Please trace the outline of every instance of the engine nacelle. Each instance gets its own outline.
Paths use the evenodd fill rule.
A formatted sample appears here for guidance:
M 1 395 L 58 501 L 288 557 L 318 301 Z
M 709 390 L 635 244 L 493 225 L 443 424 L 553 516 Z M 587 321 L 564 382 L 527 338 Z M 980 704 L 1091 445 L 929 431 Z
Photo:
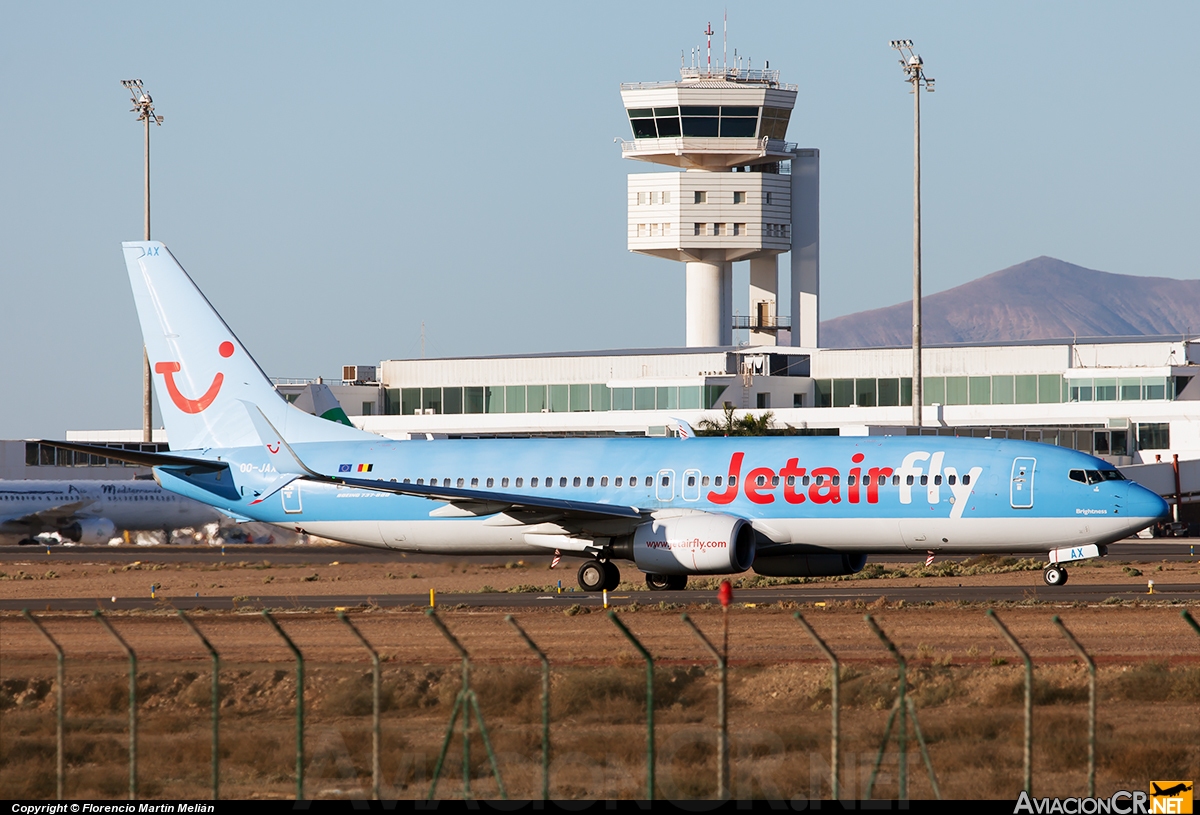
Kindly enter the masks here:
M 116 533 L 114 522 L 106 518 L 91 518 L 77 521 L 59 530 L 61 535 L 76 543 L 91 544 L 106 544 Z
M 614 542 L 613 551 L 616 556 L 633 560 L 640 570 L 654 574 L 671 575 L 726 574 L 745 572 L 753 564 L 756 546 L 754 529 L 746 520 L 723 514 L 699 513 L 653 520 L 640 525 L 632 535 Z
M 853 574 L 862 570 L 866 563 L 867 555 L 858 553 L 822 553 L 820 554 L 790 554 L 757 558 L 753 564 L 755 572 L 759 575 L 781 577 L 821 577 Z

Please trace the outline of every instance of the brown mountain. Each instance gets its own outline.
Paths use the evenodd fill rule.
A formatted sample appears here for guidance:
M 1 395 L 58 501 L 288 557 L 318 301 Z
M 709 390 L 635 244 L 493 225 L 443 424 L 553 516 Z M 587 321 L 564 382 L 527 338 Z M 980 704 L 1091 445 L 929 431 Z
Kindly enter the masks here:
M 970 343 L 1001 343 L 1015 340 L 1175 334 L 1200 331 L 1200 281 L 1112 274 L 1083 268 L 1045 255 L 1004 269 L 963 285 L 923 298 L 923 340 L 925 344 Z M 911 345 L 911 300 L 893 306 L 856 313 L 821 322 L 821 345 L 828 348 L 898 347 Z

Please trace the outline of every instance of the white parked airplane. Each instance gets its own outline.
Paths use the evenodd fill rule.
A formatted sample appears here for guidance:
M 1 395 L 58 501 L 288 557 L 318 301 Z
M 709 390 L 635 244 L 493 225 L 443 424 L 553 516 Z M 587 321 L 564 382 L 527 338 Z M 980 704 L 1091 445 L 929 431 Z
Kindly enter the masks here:
M 105 543 L 123 531 L 163 530 L 167 532 L 180 528 L 195 528 L 221 521 L 224 516 L 207 505 L 165 490 L 152 481 L 142 480 L 107 481 L 75 481 L 21 480 L 17 481 L 0 481 L 0 535 L 21 536 L 20 544 L 34 544 L 38 535 L 57 533 L 61 538 L 78 543 L 93 544 Z

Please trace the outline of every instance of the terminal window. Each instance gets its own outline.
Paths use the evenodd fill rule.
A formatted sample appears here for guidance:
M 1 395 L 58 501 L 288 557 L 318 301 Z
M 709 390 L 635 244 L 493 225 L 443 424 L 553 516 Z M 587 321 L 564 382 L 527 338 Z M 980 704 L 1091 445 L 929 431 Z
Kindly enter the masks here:
M 707 202 L 707 191 L 694 191 L 694 204 L 702 204 Z
M 745 191 L 735 191 L 733 195 L 734 195 L 734 204 L 744 204 L 747 200 Z

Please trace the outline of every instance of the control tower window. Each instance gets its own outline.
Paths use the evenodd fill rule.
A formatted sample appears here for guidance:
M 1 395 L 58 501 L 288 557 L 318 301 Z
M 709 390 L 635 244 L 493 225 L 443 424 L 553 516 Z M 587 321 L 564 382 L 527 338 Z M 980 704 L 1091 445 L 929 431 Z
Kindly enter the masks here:
M 654 112 L 659 138 L 665 138 L 680 137 L 681 131 L 679 113 L 679 108 L 674 107 L 670 108 L 654 108 Z
M 740 107 L 722 106 L 721 113 L 720 136 L 728 137 L 752 138 L 756 135 L 759 111 L 758 107 Z
M 682 132 L 685 137 L 717 137 L 720 131 L 719 124 L 719 108 L 715 106 L 692 106 L 690 107 L 681 107 L 682 123 Z
M 762 135 L 772 139 L 785 140 L 786 133 L 791 111 L 786 109 L 764 108 L 762 119 Z
M 652 109 L 630 109 L 628 112 L 630 119 L 633 132 L 635 139 L 648 138 L 656 138 L 657 134 L 654 121 Z

